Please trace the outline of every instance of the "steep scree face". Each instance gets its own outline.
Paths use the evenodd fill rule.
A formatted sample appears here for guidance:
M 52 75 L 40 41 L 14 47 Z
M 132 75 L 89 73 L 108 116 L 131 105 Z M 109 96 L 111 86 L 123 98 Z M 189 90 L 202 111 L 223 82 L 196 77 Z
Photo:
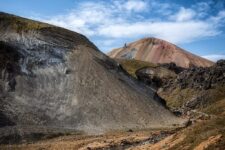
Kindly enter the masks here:
M 142 85 L 131 78 L 119 67 L 119 65 L 102 53 L 86 38 L 82 35 L 57 27 L 37 22 L 2 13 L 0 16 L 0 107 L 0 136 L 7 135 L 6 130 L 17 127 L 25 130 L 29 128 L 32 133 L 32 127 L 67 129 L 81 130 L 90 133 L 98 133 L 110 130 L 120 130 L 132 128 L 152 128 L 171 127 L 175 124 L 180 125 L 184 122 L 165 109 L 159 101 L 159 97 L 151 90 Z
M 109 56 L 113 58 L 122 59 L 134 59 L 153 63 L 157 64 L 170 63 L 174 63 L 178 66 L 186 68 L 193 66 L 204 67 L 208 67 L 213 65 L 213 62 L 210 61 L 190 53 L 166 41 L 154 38 L 145 38 L 138 41 L 125 45 L 121 48 L 115 49 L 108 53 Z

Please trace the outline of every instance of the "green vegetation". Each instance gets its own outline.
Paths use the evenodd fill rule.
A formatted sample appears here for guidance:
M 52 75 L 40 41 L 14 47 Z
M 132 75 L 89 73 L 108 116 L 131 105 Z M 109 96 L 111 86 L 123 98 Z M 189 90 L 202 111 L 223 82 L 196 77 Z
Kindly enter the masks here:
M 224 111 L 225 113 L 225 99 L 221 99 L 223 100 L 218 101 L 211 105 L 210 105 L 202 110 L 204 112 L 208 114 L 219 115 L 223 113 Z
M 183 131 L 181 134 L 186 135 L 186 137 L 183 141 L 172 148 L 174 150 L 178 150 L 183 147 L 188 147 L 188 150 L 191 150 L 197 146 L 204 141 L 206 141 L 209 137 L 219 135 L 221 134 L 222 136 L 222 140 L 218 143 L 214 145 L 212 145 L 207 149 L 213 149 L 217 148 L 220 149 L 225 147 L 225 117 L 219 117 L 209 120 L 198 123 Z
M 225 97 L 225 86 L 218 86 L 214 88 L 207 90 L 198 90 L 190 88 L 182 89 L 178 87 L 174 88 L 175 89 L 171 88 L 166 90 L 158 94 L 166 100 L 167 104 L 170 108 L 176 108 L 180 107 L 188 101 L 189 101 L 193 98 L 195 98 L 200 95 L 201 95 L 205 96 L 203 97 L 207 103 L 207 105 L 213 104 L 217 102 L 217 100 L 219 100 Z M 203 108 L 198 108 L 202 111 Z
M 219 84 L 216 88 L 207 90 L 205 91 L 201 91 L 190 89 L 184 89 L 176 88 L 167 92 L 167 93 L 168 94 L 164 93 L 164 97 L 166 100 L 169 107 L 175 107 L 175 108 L 179 107 L 192 98 L 198 95 L 205 95 L 203 97 L 206 102 L 203 104 L 207 104 L 203 107 L 198 108 L 198 111 L 200 111 L 208 114 L 211 115 L 211 119 L 207 120 L 204 120 L 193 125 L 182 131 L 181 131 L 180 135 L 184 135 L 186 136 L 184 140 L 180 143 L 171 148 L 174 150 L 178 150 L 184 147 L 186 147 L 191 150 L 197 146 L 201 143 L 205 141 L 209 138 L 213 136 L 222 135 L 222 138 L 218 143 L 210 145 L 207 149 L 212 150 L 217 149 L 221 149 L 225 147 L 225 95 L 224 90 L 225 92 L 225 87 L 223 86 L 219 86 Z
M 37 30 L 45 27 L 49 27 L 50 25 L 43 23 L 35 21 L 29 20 L 30 19 L 21 18 L 16 16 L 3 13 L 0 13 L 0 18 L 1 22 L 0 22 L 1 24 L 0 25 L 4 27 L 5 28 L 7 28 L 9 26 L 13 29 L 14 29 L 18 32 L 32 30 Z
M 198 90 L 197 92 L 196 90 L 187 88 L 188 89 L 181 89 L 178 87 L 174 89 L 170 89 L 166 91 L 164 91 L 158 94 L 160 95 L 160 96 L 166 100 L 167 104 L 170 108 L 176 108 L 180 107 L 186 102 L 189 100 L 191 100 L 194 96 L 198 94 Z
M 166 100 L 167 104 L 170 108 L 178 108 L 191 99 L 201 95 L 204 101 L 204 106 L 202 106 L 197 110 L 208 114 L 212 117 L 208 120 L 204 120 L 197 123 L 180 132 L 179 135 L 184 135 L 186 136 L 184 140 L 170 149 L 177 150 L 181 149 L 185 147 L 185 149 L 191 150 L 200 144 L 208 139 L 213 136 L 222 135 L 222 138 L 218 143 L 210 145 L 207 149 L 210 150 L 219 149 L 219 150 L 224 148 L 225 146 L 225 91 L 225 86 L 217 85 L 215 88 L 207 90 L 195 90 L 190 88 L 182 89 L 178 88 L 178 87 L 173 89 L 173 88 L 168 89 L 165 91 L 160 93 L 161 96 Z
M 213 136 L 222 135 L 222 138 L 218 143 L 210 145 L 207 149 L 210 150 L 219 149 L 219 150 L 225 147 L 225 99 L 220 99 L 217 104 L 213 105 L 211 105 L 205 109 L 210 115 L 217 115 L 215 116 L 209 120 L 206 120 L 198 123 L 184 130 L 182 134 L 186 135 L 186 138 L 180 143 L 171 149 L 175 150 L 177 149 L 179 149 L 182 147 L 189 147 L 187 148 L 191 150 L 195 147 L 204 141 L 206 141 L 209 137 Z
M 139 69 L 146 67 L 156 67 L 157 65 L 147 62 L 137 60 L 131 59 L 133 60 L 129 60 L 117 59 L 116 61 L 120 63 L 125 70 L 132 76 L 136 78 L 135 72 Z

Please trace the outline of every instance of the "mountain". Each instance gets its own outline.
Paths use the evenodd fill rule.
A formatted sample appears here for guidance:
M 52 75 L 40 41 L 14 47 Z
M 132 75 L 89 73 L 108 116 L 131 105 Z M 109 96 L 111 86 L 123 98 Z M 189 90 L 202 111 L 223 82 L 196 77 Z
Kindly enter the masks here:
M 1 149 L 5 150 L 12 149 L 44 149 L 61 150 L 62 148 L 67 149 L 116 149 L 137 150 L 144 149 L 177 150 L 184 149 L 188 150 L 197 149 L 213 149 L 223 150 L 225 146 L 225 92 L 224 94 L 225 86 L 225 76 L 223 75 L 225 67 L 225 61 L 220 61 L 211 67 L 205 68 L 192 67 L 191 69 L 186 69 L 178 67 L 173 64 L 154 65 L 150 63 L 134 60 L 119 60 L 123 67 L 129 71 L 133 75 L 133 70 L 139 70 L 136 72 L 138 77 L 142 77 L 137 73 L 146 74 L 145 79 L 149 76 L 151 81 L 151 77 L 155 77 L 163 79 L 169 77 L 172 82 L 168 82 L 169 86 L 165 85 L 159 94 L 163 96 L 167 102 L 168 107 L 172 107 L 177 115 L 180 111 L 180 115 L 189 116 L 190 120 L 188 127 L 179 129 L 139 130 L 130 130 L 123 132 L 119 131 L 119 132 L 114 131 L 103 135 L 70 135 L 57 137 L 51 136 L 51 139 L 47 139 L 37 142 L 25 144 L 1 145 Z M 213 85 L 206 90 L 204 90 L 204 86 L 209 84 Z M 169 72 L 178 74 L 176 77 L 170 76 Z M 152 74 L 147 70 L 153 69 Z M 199 80 L 202 76 L 205 80 Z
M 111 58 L 124 59 L 134 59 L 148 62 L 157 64 L 160 63 L 160 64 L 165 63 L 169 63 L 173 62 L 174 63 L 178 66 L 186 68 L 193 66 L 204 67 L 208 67 L 213 65 L 214 63 L 210 61 L 193 54 L 190 53 L 180 48 L 175 45 L 163 40 L 155 38 L 145 38 L 140 40 L 133 42 L 129 44 L 125 44 L 124 47 L 115 49 L 108 53 L 108 54 Z
M 97 134 L 113 130 L 141 129 L 146 128 L 166 128 L 182 126 L 185 120 L 178 118 L 165 108 L 162 101 L 152 89 L 137 81 L 126 73 L 119 64 L 98 50 L 98 48 L 84 36 L 78 33 L 54 26 L 3 13 L 0 13 L 0 139 L 1 143 L 5 143 L 18 142 L 25 139 L 30 139 L 57 132 L 79 131 L 92 134 Z
M 166 104 L 175 114 L 188 117 L 190 120 L 188 127 L 178 131 L 174 134 L 154 144 L 151 143 L 151 140 L 142 144 L 134 145 L 131 149 L 163 149 L 176 150 L 185 149 L 189 150 L 196 149 L 213 149 L 223 150 L 225 146 L 225 74 L 225 60 L 221 60 L 210 67 L 198 67 L 184 68 L 176 66 L 174 63 L 153 65 L 153 64 L 146 62 L 134 60 L 119 60 L 122 66 L 132 75 L 135 73 L 138 80 L 156 89 L 158 94 L 166 101 Z

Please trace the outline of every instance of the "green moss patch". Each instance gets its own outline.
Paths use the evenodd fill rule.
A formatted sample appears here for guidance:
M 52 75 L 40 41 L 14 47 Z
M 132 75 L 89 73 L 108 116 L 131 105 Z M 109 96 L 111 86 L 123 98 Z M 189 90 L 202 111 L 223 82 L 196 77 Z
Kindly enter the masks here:
M 146 67 L 155 67 L 158 65 L 147 62 L 136 60 L 132 59 L 132 60 L 119 59 L 115 60 L 120 63 L 125 70 L 132 76 L 136 78 L 137 78 L 135 74 L 135 72 L 139 69 Z
M 42 28 L 51 26 L 51 25 L 35 21 L 23 18 L 8 14 L 2 13 L 0 13 L 0 24 L 3 28 L 8 29 L 6 28 L 10 27 L 18 32 L 32 30 L 37 30 Z

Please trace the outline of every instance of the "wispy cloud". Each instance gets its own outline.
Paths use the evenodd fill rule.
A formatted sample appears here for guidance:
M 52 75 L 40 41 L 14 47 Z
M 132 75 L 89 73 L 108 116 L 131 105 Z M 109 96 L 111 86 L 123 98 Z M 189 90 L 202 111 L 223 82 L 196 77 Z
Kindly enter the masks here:
M 177 22 L 186 21 L 188 21 L 194 19 L 195 15 L 196 17 L 196 13 L 195 11 L 191 9 L 187 9 L 183 7 L 181 7 L 179 11 L 175 14 L 170 16 L 170 20 L 171 19 Z
M 225 61 L 225 55 L 205 55 L 207 56 L 202 56 L 202 57 L 210 60 L 215 62 L 219 60 L 224 59 Z
M 118 25 L 111 25 L 104 28 L 99 29 L 98 34 L 99 34 L 106 37 L 119 38 L 135 37 L 135 38 L 143 36 L 152 36 L 164 39 L 171 42 L 176 43 L 187 43 L 200 38 L 205 37 L 214 36 L 220 33 L 219 32 L 219 31 L 214 28 L 214 26 L 201 21 L 177 22 L 173 22 L 167 21 L 169 22 L 146 22 L 126 23 Z
M 120 1 L 114 1 L 114 5 L 121 10 L 124 10 L 137 12 L 141 12 L 147 9 L 148 7 L 148 3 L 146 1 L 140 0 L 130 0 L 128 1 L 120 3 L 122 2 Z
M 216 15 L 212 16 L 206 15 L 206 12 L 208 5 L 207 3 L 197 3 L 206 9 L 201 9 L 198 7 L 194 6 L 190 8 L 186 8 L 173 4 L 157 2 L 153 0 L 128 0 L 130 1 L 119 0 L 115 1 L 103 1 L 96 3 L 92 1 L 87 1 L 80 3 L 72 10 L 65 14 L 48 18 L 37 18 L 37 19 L 56 25 L 61 26 L 86 35 L 94 41 L 101 44 L 98 45 L 101 49 L 106 50 L 106 48 L 110 48 L 115 46 L 116 41 L 127 39 L 135 39 L 147 36 L 154 36 L 178 44 L 191 42 L 196 40 L 208 37 L 212 37 L 221 34 L 220 27 L 225 21 L 225 11 L 221 11 Z

